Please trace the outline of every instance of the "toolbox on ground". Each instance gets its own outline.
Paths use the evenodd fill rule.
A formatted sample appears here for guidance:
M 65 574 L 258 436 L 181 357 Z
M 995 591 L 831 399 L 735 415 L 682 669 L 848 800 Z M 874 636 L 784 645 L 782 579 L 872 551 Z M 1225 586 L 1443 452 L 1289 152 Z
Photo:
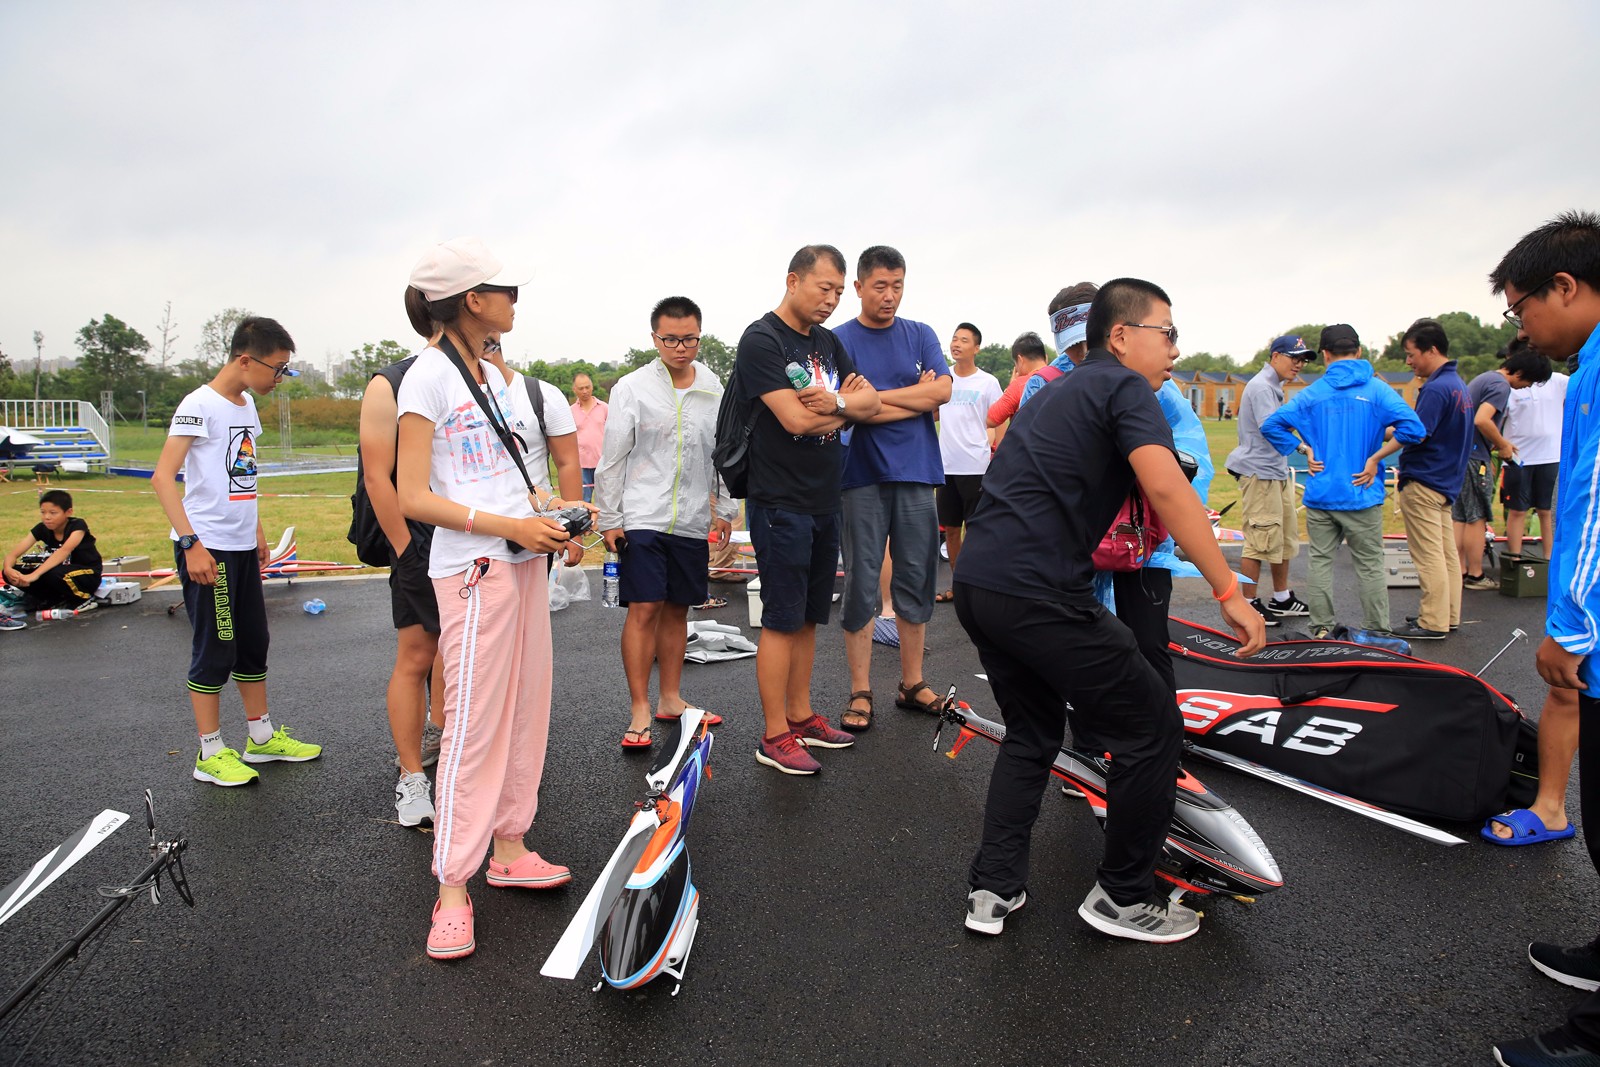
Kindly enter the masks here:
M 1548 560 L 1536 555 L 1525 553 L 1519 556 L 1503 553 L 1500 557 L 1499 592 L 1503 595 L 1517 598 L 1534 597 L 1544 598 L 1548 594 L 1549 566 Z
M 1409 553 L 1409 544 L 1387 544 L 1384 549 L 1384 557 L 1386 584 L 1388 588 L 1405 587 L 1420 587 L 1420 582 L 1416 568 Z

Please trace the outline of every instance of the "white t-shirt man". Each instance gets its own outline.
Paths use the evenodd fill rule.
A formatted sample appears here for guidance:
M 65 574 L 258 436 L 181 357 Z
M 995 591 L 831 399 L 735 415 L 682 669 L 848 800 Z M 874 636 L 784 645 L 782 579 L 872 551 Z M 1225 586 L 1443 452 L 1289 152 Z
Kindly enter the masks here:
M 454 364 L 438 349 L 424 349 L 402 382 L 397 399 L 399 414 L 418 413 L 434 424 L 429 488 L 437 495 L 481 511 L 516 518 L 530 517 L 536 513 L 520 473 Z M 522 461 L 534 483 L 548 489 L 548 453 L 521 374 L 513 372 L 506 379 L 495 365 L 481 363 L 487 384 L 484 389 L 512 431 L 528 445 Z M 429 578 L 447 577 L 464 571 L 476 558 L 484 557 L 517 563 L 533 559 L 536 554 L 525 549 L 514 554 L 504 539 L 440 528 L 434 532 L 429 561 Z M 552 437 L 575 431 L 565 400 L 554 387 L 543 385 L 545 424 Z
M 1524 465 L 1558 464 L 1560 457 L 1560 443 L 1568 376 L 1554 372 L 1548 381 L 1511 391 L 1504 427 L 1505 436 L 1518 448 L 1518 462 Z
M 240 405 L 232 403 L 208 384 L 196 388 L 181 401 L 173 416 L 168 434 L 193 438 L 184 466 L 184 510 L 203 546 L 222 551 L 254 551 L 257 547 L 257 477 L 256 444 L 262 429 L 253 399 L 247 390 Z M 177 531 L 171 530 L 171 540 L 178 540 Z
M 961 376 L 958 368 L 952 367 L 952 398 L 939 408 L 939 443 L 944 474 L 950 475 L 980 475 L 986 472 L 991 455 L 987 433 L 987 415 L 989 407 L 1001 398 L 1003 391 L 997 379 L 987 372 L 975 367 L 971 375 Z

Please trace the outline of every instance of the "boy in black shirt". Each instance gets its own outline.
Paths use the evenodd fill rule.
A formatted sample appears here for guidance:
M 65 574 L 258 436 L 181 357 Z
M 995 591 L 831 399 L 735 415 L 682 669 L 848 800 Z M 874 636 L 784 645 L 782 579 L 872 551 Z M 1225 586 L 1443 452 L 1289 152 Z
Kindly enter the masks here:
M 59 607 L 80 609 L 90 604 L 100 584 L 103 564 L 96 542 L 85 521 L 72 515 L 72 496 L 64 490 L 51 490 L 41 495 L 39 507 L 41 521 L 5 555 L 4 579 L 24 593 L 23 606 L 28 610 L 42 610 Z M 35 544 L 42 544 L 49 555 L 35 570 L 25 573 L 16 568 L 20 558 Z
M 802 247 L 790 262 L 783 302 L 747 329 L 740 341 L 735 368 L 738 384 L 757 412 L 751 434 L 747 518 L 760 579 L 763 614 L 757 657 L 758 686 L 765 716 L 765 731 L 756 751 L 757 761 L 787 774 L 810 775 L 821 769 L 807 748 L 847 748 L 854 739 L 811 710 L 810 691 L 816 624 L 828 622 L 838 557 L 843 449 L 839 432 L 850 423 L 873 416 L 881 407 L 875 390 L 856 371 L 842 345 L 821 325 L 834 311 L 845 286 L 843 255 L 830 245 Z M 786 369 L 792 363 L 803 370 L 810 383 L 793 381 Z
M 1134 279 L 1117 279 L 1101 289 L 1092 302 L 1087 329 L 1088 354 L 1074 372 L 1049 384 L 1019 413 L 986 475 L 980 502 L 970 521 L 954 584 L 957 616 L 977 646 L 1007 727 L 988 793 L 982 842 L 969 871 L 968 929 L 1000 934 L 1007 914 L 1025 904 L 1031 833 L 1054 756 L 1062 743 L 1067 703 L 1112 755 L 1104 852 L 1095 887 L 1078 911 L 1085 921 L 1111 935 L 1156 942 L 1180 941 L 1198 931 L 1198 915 L 1157 895 L 1154 871 L 1173 812 L 1183 728 L 1174 693 L 1139 649 L 1132 633 L 1094 597 L 1092 555 L 1136 480 L 1173 535 L 1211 584 L 1225 620 L 1240 639 L 1239 656 L 1252 655 L 1265 644 L 1263 620 L 1238 593 L 1236 580 L 1214 539 L 1208 518 L 1178 465 L 1170 429 L 1155 397 L 1178 355 L 1169 298 L 1157 285 Z

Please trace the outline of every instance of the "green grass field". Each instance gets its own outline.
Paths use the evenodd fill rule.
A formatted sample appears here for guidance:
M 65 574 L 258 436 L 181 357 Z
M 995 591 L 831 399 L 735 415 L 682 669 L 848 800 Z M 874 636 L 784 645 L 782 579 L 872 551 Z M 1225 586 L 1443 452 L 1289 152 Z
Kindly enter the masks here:
M 353 472 L 265 478 L 260 481 L 260 512 L 269 540 L 275 545 L 287 525 L 296 526 L 299 559 L 356 563 L 353 547 L 344 539 L 351 517 L 349 497 L 354 485 Z M 62 475 L 53 484 L 75 494 L 75 515 L 88 521 L 104 556 L 149 555 L 155 568 L 171 566 L 170 530 L 147 479 L 90 475 Z M 38 521 L 36 486 L 20 480 L 0 485 L 0 542 L 8 549 Z M 1238 484 L 1221 467 L 1237 441 L 1235 422 L 1204 421 L 1216 472 L 1209 496 L 1209 505 L 1218 510 L 1238 501 Z M 164 430 L 119 427 L 117 431 L 117 462 L 138 462 L 153 465 L 165 436 Z M 355 446 L 332 443 L 293 451 L 296 458 L 317 455 L 349 460 Z M 1385 532 L 1404 532 L 1391 495 L 1385 518 Z M 1225 526 L 1238 529 L 1237 507 L 1222 518 Z M 597 547 L 587 553 L 585 563 L 598 564 L 604 551 Z M 263 450 L 269 463 L 274 456 L 268 449 Z

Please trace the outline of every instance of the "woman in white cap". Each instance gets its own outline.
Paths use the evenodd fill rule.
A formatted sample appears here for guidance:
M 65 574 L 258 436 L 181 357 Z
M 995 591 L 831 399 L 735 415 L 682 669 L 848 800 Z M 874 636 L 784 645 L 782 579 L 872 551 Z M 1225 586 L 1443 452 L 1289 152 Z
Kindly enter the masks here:
M 540 889 L 568 883 L 572 873 L 529 850 L 523 840 L 534 819 L 548 731 L 552 676 L 546 553 L 566 551 L 570 563 L 579 548 L 559 523 L 539 513 L 569 505 L 529 488 L 519 467 L 527 439 L 540 431 L 521 377 L 480 358 L 513 324 L 518 282 L 477 238 L 461 238 L 435 246 L 415 265 L 404 298 L 409 319 L 429 342 L 403 380 L 398 395 L 397 483 L 401 509 L 410 518 L 436 526 L 427 567 L 438 598 L 445 691 L 445 723 L 436 773 L 433 870 L 441 884 L 426 949 L 433 959 L 461 958 L 475 951 L 472 904 L 465 887 L 493 842 L 486 877 L 492 887 Z

